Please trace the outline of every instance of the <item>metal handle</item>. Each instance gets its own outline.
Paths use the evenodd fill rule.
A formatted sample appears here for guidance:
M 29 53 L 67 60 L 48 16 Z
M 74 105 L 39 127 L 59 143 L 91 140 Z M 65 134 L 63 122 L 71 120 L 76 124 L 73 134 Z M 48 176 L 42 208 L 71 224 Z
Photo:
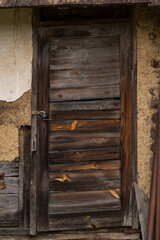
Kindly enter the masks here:
M 47 120 L 47 115 L 45 111 L 32 111 L 31 114 L 34 115 L 41 115 L 41 116 L 43 120 Z

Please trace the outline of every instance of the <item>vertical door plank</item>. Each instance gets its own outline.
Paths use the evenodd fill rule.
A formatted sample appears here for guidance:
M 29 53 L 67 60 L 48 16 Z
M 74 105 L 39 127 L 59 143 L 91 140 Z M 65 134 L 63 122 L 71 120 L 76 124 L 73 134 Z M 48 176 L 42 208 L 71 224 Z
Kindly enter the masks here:
M 38 167 L 37 190 L 37 230 L 40 231 L 47 231 L 49 230 L 48 225 L 48 204 L 49 188 L 48 167 L 49 167 L 48 160 L 48 126 L 47 122 L 43 120 L 41 116 L 39 116 L 38 124 L 39 138 L 39 156 Z M 49 111 L 48 107 L 49 99 L 48 93 L 49 81 L 49 39 L 48 32 L 44 29 L 46 28 L 41 28 L 39 31 L 39 51 L 41 55 L 39 66 L 39 89 L 38 106 L 38 110 L 41 111 L 45 111 L 48 116 Z
M 122 213 L 124 217 L 124 226 L 132 226 L 131 200 L 132 194 L 131 196 L 132 186 L 132 130 L 131 107 L 132 102 L 131 81 L 131 28 L 129 23 L 124 23 L 126 24 L 121 24 L 120 47 L 120 66 L 121 88 L 121 140 L 122 144 L 121 149 L 122 173 L 122 187 L 121 191 L 122 203 Z

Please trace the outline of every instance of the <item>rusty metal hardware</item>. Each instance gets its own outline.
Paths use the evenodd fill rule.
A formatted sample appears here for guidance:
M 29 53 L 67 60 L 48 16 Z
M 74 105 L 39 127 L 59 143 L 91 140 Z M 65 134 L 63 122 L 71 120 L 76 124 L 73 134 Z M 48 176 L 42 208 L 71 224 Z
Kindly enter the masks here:
M 45 111 L 32 111 L 32 115 L 41 115 L 42 119 L 46 119 L 47 117 L 47 115 Z

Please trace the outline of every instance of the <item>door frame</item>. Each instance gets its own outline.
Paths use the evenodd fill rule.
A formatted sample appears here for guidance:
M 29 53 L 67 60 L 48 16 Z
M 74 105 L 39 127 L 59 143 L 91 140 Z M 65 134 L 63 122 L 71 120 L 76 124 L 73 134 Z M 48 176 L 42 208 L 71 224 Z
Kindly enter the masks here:
M 47 132 L 47 126 L 46 122 L 42 121 L 38 124 L 40 116 L 34 113 L 39 110 L 43 110 L 48 114 L 48 104 L 46 104 L 45 99 L 48 98 L 48 91 L 44 91 L 42 90 L 48 86 L 48 71 L 46 66 L 48 59 L 46 55 L 48 48 L 43 49 L 42 54 L 46 59 L 46 61 L 41 61 L 39 50 L 45 42 L 49 27 L 46 26 L 40 27 L 39 10 L 35 9 L 33 12 L 33 67 L 32 90 L 32 118 L 31 125 L 32 123 L 31 142 L 32 161 L 31 168 L 31 183 L 30 206 L 30 235 L 36 235 L 37 231 L 48 231 L 49 229 L 47 217 L 48 213 L 47 208 L 41 206 L 46 206 L 48 200 L 47 196 L 48 188 L 48 179 L 47 172 L 48 168 L 46 162 L 44 162 L 39 150 L 43 148 L 45 153 L 47 146 L 47 138 L 42 140 L 44 144 L 40 141 L 42 134 L 43 136 L 42 129 Z M 127 132 L 127 134 L 121 134 L 121 140 L 127 143 L 126 145 L 122 147 L 121 155 L 121 159 L 124 159 L 124 166 L 122 177 L 123 186 L 122 193 L 123 226 L 132 226 L 137 227 L 137 211 L 133 182 L 137 182 L 137 127 L 136 123 L 137 119 L 136 112 L 136 93 L 137 95 L 136 86 L 136 74 L 137 70 L 136 61 L 136 36 L 135 13 L 135 9 L 132 9 L 132 15 L 130 23 L 126 23 L 118 21 L 121 25 L 122 37 L 120 41 L 123 47 L 128 49 L 129 55 L 125 58 L 125 53 L 121 50 L 121 58 L 124 62 L 123 67 L 121 70 L 121 75 L 122 83 L 121 94 L 125 103 L 130 102 L 130 105 L 125 104 L 121 104 L 122 116 L 122 125 L 123 133 Z M 39 66 L 42 64 L 46 68 L 46 72 L 39 72 Z M 42 190 L 46 192 L 46 195 L 40 201 Z M 45 74 L 43 84 L 39 84 L 40 80 Z M 125 68 L 129 62 L 130 66 L 130 69 Z M 42 207 L 46 210 L 45 213 L 41 211 Z M 130 44 L 125 40 L 126 39 L 130 39 Z M 39 187 L 41 182 L 43 182 L 42 187 Z M 130 160 L 126 162 L 126 156 Z M 39 221 L 43 216 L 43 222 Z M 124 77 L 124 73 L 129 78 Z M 41 29 L 40 34 L 39 33 L 39 28 Z M 128 141 L 130 143 L 128 148 Z M 42 161 L 39 161 L 40 157 Z M 41 39 L 41 45 L 40 42 L 40 37 Z

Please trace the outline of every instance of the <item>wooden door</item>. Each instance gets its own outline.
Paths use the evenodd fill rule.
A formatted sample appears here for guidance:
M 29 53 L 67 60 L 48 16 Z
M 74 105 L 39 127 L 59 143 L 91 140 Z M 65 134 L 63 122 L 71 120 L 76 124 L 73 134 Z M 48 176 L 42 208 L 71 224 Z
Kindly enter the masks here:
M 37 226 L 39 231 L 50 231 L 105 228 L 106 227 L 115 227 L 123 225 L 125 219 L 129 219 L 131 204 L 132 177 L 131 170 L 132 161 L 131 156 L 131 141 L 132 137 L 131 126 L 131 82 L 130 27 L 129 23 L 99 24 L 87 23 L 82 25 L 50 27 L 42 27 L 39 31 L 39 90 L 38 109 L 46 112 L 49 118 L 45 120 L 39 117 L 39 158 L 38 171 Z M 130 220 L 126 222 L 130 226 Z

